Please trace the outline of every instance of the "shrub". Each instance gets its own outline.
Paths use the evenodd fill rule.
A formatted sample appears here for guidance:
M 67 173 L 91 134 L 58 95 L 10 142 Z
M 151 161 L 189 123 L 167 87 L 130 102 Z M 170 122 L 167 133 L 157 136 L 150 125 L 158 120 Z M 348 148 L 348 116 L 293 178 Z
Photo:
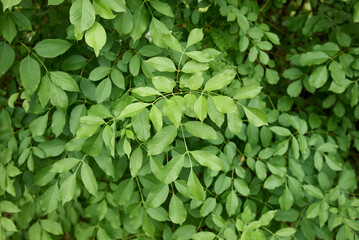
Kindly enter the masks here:
M 355 0 L 301 0 L 297 1 L 277 0 L 256 1 L 244 0 L 92 0 L 0 0 L 0 74 L 1 80 L 0 115 L 0 239 L 205 239 L 358 239 L 359 228 L 358 167 L 359 134 L 357 122 L 359 118 L 359 23 L 359 2 Z

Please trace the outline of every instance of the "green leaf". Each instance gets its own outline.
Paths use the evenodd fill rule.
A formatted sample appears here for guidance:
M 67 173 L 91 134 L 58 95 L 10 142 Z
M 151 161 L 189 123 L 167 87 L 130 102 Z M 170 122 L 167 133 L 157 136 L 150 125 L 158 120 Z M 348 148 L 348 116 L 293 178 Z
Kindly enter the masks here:
M 170 201 L 169 208 L 169 217 L 170 219 L 173 223 L 182 225 L 182 223 L 186 220 L 187 216 L 187 212 L 183 205 L 182 201 L 174 194 L 173 194 Z
M 311 86 L 316 89 L 322 87 L 326 82 L 328 78 L 328 72 L 326 66 L 320 66 L 315 69 L 310 76 L 308 81 L 309 81 L 310 86 Z
M 200 182 L 193 170 L 191 169 L 190 173 L 188 178 L 187 185 L 188 192 L 193 199 L 195 199 L 203 201 L 204 196 L 204 192 L 203 187 Z
M 157 132 L 154 136 L 148 143 L 147 147 L 148 151 L 148 155 L 157 155 L 163 152 L 167 147 L 167 146 L 173 142 L 177 135 L 177 128 L 174 126 L 170 125 L 170 126 L 163 127 L 160 131 Z
M 204 76 L 203 72 L 198 72 L 194 74 L 188 79 L 187 86 L 188 84 L 188 86 L 191 90 L 195 90 L 199 89 L 202 85 L 204 80 Z
M 165 202 L 169 193 L 169 186 L 165 184 L 161 184 L 161 185 L 152 190 L 148 195 L 146 201 L 146 206 L 153 208 L 159 207 L 161 205 Z
M 141 4 L 135 11 L 133 16 L 133 20 L 134 24 L 133 23 L 133 28 L 130 34 L 134 42 L 141 38 L 142 34 L 144 33 L 147 28 L 148 23 L 147 20 L 145 4 Z
M 106 42 L 106 32 L 105 30 L 100 23 L 96 22 L 95 22 L 91 28 L 86 31 L 85 36 L 85 40 L 88 45 L 93 48 L 96 55 L 97 56 L 98 56 L 101 49 L 102 49 Z
M 242 128 L 242 124 L 243 124 L 240 114 L 237 112 L 233 112 L 235 113 L 228 113 L 227 116 L 228 128 L 232 133 L 236 135 L 239 134 Z
M 104 0 L 105 4 L 111 9 L 117 12 L 126 12 L 126 4 L 125 0 Z
M 203 217 L 207 216 L 208 215 L 215 209 L 216 205 L 216 199 L 211 197 L 209 198 L 207 198 L 204 202 L 200 210 L 200 216 Z
M 184 125 L 187 131 L 194 136 L 197 137 L 204 139 L 215 140 L 218 138 L 216 131 L 211 127 L 204 123 L 196 121 L 189 121 L 190 122 L 186 122 Z
M 142 152 L 141 147 L 139 147 L 135 149 L 131 155 L 130 160 L 129 166 L 131 175 L 132 177 L 136 177 L 138 172 L 140 169 L 142 165 L 143 156 Z
M 160 0 L 151 0 L 150 2 L 153 8 L 159 12 L 169 17 L 174 17 L 173 13 L 171 8 L 167 3 L 159 1 Z
M 88 164 L 84 162 L 83 161 L 81 168 L 81 178 L 83 183 L 85 187 L 91 194 L 96 196 L 97 194 L 98 189 L 97 182 L 92 170 Z
M 137 103 L 133 103 L 127 106 L 123 109 L 118 117 L 118 119 L 123 119 L 127 117 L 131 117 L 134 116 L 140 112 L 145 108 L 151 104 L 139 102 L 135 102 Z
M 167 48 L 167 46 L 164 41 L 163 36 L 165 35 L 169 35 L 170 33 L 170 32 L 165 24 L 153 17 L 150 26 L 150 30 L 152 41 L 158 46 L 162 48 Z
M 202 40 L 204 35 L 203 36 L 203 32 L 202 29 L 200 29 L 196 28 L 192 30 L 189 34 L 187 42 L 187 48 L 192 45 L 193 45 Z
M 5 231 L 12 232 L 17 232 L 17 230 L 16 226 L 13 222 L 13 221 L 8 218 L 4 217 L 1 217 L 0 220 L 0 224 Z
M 216 235 L 217 234 L 211 233 L 213 232 L 202 231 L 200 232 L 195 233 L 192 237 L 192 239 L 197 240 L 211 240 L 215 239 Z
M 71 6 L 70 11 L 70 21 L 75 27 L 79 33 L 83 32 L 87 30 L 92 27 L 95 21 L 95 11 L 93 6 L 89 0 L 75 0 Z
M 48 117 L 48 113 L 46 113 L 46 114 L 37 118 L 30 123 L 29 128 L 33 136 L 40 136 L 44 135 L 45 131 L 47 128 Z
M 3 5 L 3 11 L 4 13 L 6 9 L 10 9 L 10 11 L 12 7 L 15 6 L 21 2 L 21 0 L 1 0 L 1 1 Z
M 163 222 L 168 221 L 168 213 L 165 209 L 161 207 L 156 207 L 158 208 L 147 208 L 146 212 L 147 212 L 150 217 L 158 221 Z
M 105 174 L 109 176 L 114 177 L 115 171 L 112 161 L 112 159 L 110 155 L 108 154 L 106 150 L 103 150 L 99 155 L 94 157 L 95 160 L 99 167 L 102 169 Z
M 14 62 L 15 58 L 15 53 L 13 49 L 10 45 L 6 43 L 1 41 L 0 44 L 0 76 L 1 76 L 7 72 Z
M 155 69 L 161 72 L 173 72 L 177 71 L 177 70 L 172 60 L 168 58 L 164 57 L 154 57 L 145 61 L 145 63 L 149 65 Z
M 129 66 L 130 73 L 134 76 L 137 76 L 139 72 L 141 63 L 140 57 L 136 54 L 131 58 Z
M 43 219 L 40 221 L 42 229 L 46 230 L 45 231 L 55 235 L 59 235 L 63 234 L 62 228 L 60 224 L 59 223 L 49 219 Z
M 294 203 L 294 199 L 292 194 L 289 188 L 286 186 L 281 196 L 280 195 L 279 201 L 281 209 L 285 210 L 289 210 L 292 206 Z
M 287 227 L 289 228 L 285 228 L 278 230 L 279 231 L 275 232 L 275 236 L 276 235 L 283 237 L 289 237 L 293 235 L 295 235 L 293 234 L 297 231 L 295 230 L 297 229 L 293 228 Z
M 114 16 L 111 10 L 104 1 L 105 0 L 93 0 L 93 4 L 96 14 L 100 16 L 102 18 L 107 19 L 111 19 L 115 18 L 115 14 Z
M 68 73 L 59 71 L 52 71 L 54 72 L 50 72 L 50 77 L 54 84 L 66 91 L 70 91 L 79 92 L 79 90 L 78 86 L 76 82 Z
M 184 155 L 177 155 L 170 160 L 159 173 L 160 180 L 166 184 L 170 184 L 171 183 L 177 179 L 182 169 L 184 162 Z
M 233 113 L 238 111 L 237 105 L 235 103 L 232 98 L 231 98 L 227 96 L 212 96 L 210 97 L 218 110 L 218 111 L 222 113 Z
M 40 67 L 37 61 L 32 58 L 28 56 L 21 61 L 19 70 L 20 72 L 20 78 L 24 88 L 30 95 L 34 93 L 38 86 L 40 82 L 41 74 Z
M 326 53 L 319 51 L 314 51 L 312 52 L 310 51 L 300 55 L 300 61 L 301 65 L 306 66 L 318 65 L 323 63 L 329 59 L 329 57 Z
M 161 93 L 155 89 L 151 87 L 138 87 L 133 89 L 132 88 L 132 93 L 136 94 L 142 97 L 146 97 L 150 96 L 161 95 Z
M 267 115 L 262 110 L 255 108 L 250 107 L 246 107 L 242 105 L 249 122 L 255 126 L 258 127 L 265 125 L 267 125 Z
M 234 215 L 238 208 L 238 198 L 234 191 L 232 190 L 227 197 L 226 206 L 226 210 L 228 214 L 228 216 L 230 216 Z
M 49 7 L 51 5 L 58 5 L 64 2 L 64 0 L 49 0 L 48 3 Z
M 357 2 L 354 6 L 354 7 L 353 22 L 356 23 L 358 23 L 359 21 L 359 3 Z
M 247 183 L 243 180 L 238 178 L 234 180 L 234 186 L 238 193 L 239 193 L 244 196 L 248 196 L 250 194 L 250 190 Z
M 63 205 L 67 202 L 72 200 L 74 196 L 76 188 L 76 172 L 68 176 L 62 183 L 59 192 L 62 202 Z
M 234 70 L 230 69 L 231 70 L 226 70 L 222 72 L 217 74 L 210 79 L 206 82 L 204 90 L 207 91 L 212 91 L 220 89 L 226 87 L 234 78 L 236 74 Z
M 35 45 L 34 49 L 39 56 L 46 58 L 54 58 L 59 56 L 66 52 L 71 46 L 71 45 L 68 41 L 61 39 L 46 39 L 39 42 Z
M 153 77 L 152 78 L 152 82 L 156 89 L 162 92 L 168 93 L 173 91 L 173 89 L 176 85 L 176 82 L 171 79 L 168 78 L 163 76 L 155 76 Z
M 195 150 L 197 151 L 192 151 L 190 152 L 191 154 L 194 158 L 200 165 L 205 166 L 215 171 L 219 171 L 224 169 L 224 167 L 223 163 L 221 159 L 215 155 L 209 152 L 204 151 L 200 150 Z
M 280 136 L 291 136 L 291 132 L 286 128 L 278 126 L 275 126 L 268 128 L 277 135 Z
M 59 109 L 65 111 L 67 110 L 68 104 L 68 98 L 65 91 L 53 84 L 51 84 L 50 87 L 50 100 L 51 104 L 55 106 Z
M 172 35 L 170 34 L 166 34 L 163 36 L 163 40 L 165 44 L 165 45 L 174 50 L 178 52 L 182 52 L 182 47 L 181 43 Z
M 261 225 L 264 226 L 269 225 L 274 217 L 277 211 L 278 210 L 271 210 L 262 215 L 261 216 L 259 220 L 260 222 L 261 220 Z
M 64 127 L 66 123 L 66 114 L 63 112 L 59 110 L 57 110 L 53 113 L 52 118 L 52 123 L 51 127 L 52 131 L 55 135 L 57 138 L 63 131 Z
M 92 81 L 96 81 L 100 80 L 104 78 L 111 72 L 111 68 L 107 66 L 99 66 L 95 68 L 90 72 L 88 79 Z M 113 70 L 118 72 L 120 72 L 116 69 Z
M 206 98 L 201 95 L 196 101 L 194 104 L 194 111 L 196 115 L 200 120 L 202 122 L 203 122 L 207 115 L 208 104 Z
M 37 222 L 33 224 L 29 229 L 29 239 L 31 240 L 35 240 L 40 238 L 41 236 L 41 228 L 39 222 Z
M 5 200 L 4 200 L 0 202 L 0 210 L 3 212 L 12 213 L 16 213 L 21 211 L 16 205 L 9 201 Z
M 252 98 L 258 95 L 261 91 L 262 87 L 254 85 L 248 85 L 240 88 L 236 93 L 233 98 L 236 99 L 245 99 Z
M 70 170 L 80 162 L 82 160 L 75 158 L 65 158 L 63 159 L 62 159 L 53 164 L 50 171 L 54 173 L 58 173 L 65 172 Z
M 274 44 L 276 45 L 280 45 L 280 41 L 278 35 L 274 33 L 270 32 L 265 32 L 265 34 L 270 41 Z
M 314 197 L 319 199 L 323 199 L 324 197 L 323 193 L 322 192 L 318 187 L 311 185 L 303 185 L 304 190 L 310 195 Z
M 172 98 L 170 99 L 166 99 L 166 100 L 163 107 L 163 112 L 176 127 L 179 127 L 182 117 L 182 112 L 181 108 L 177 102 Z
M 151 108 L 149 115 L 149 117 L 156 130 L 156 131 L 160 131 L 162 128 L 163 123 L 162 118 L 162 114 L 160 110 L 154 105 Z
M 214 59 L 211 55 L 205 52 L 201 51 L 193 51 L 189 52 L 184 53 L 189 57 L 199 62 L 203 63 L 207 63 L 213 61 Z
M 105 101 L 110 97 L 112 89 L 112 84 L 110 79 L 109 78 L 105 78 L 107 79 L 102 80 L 98 86 L 96 87 L 95 96 L 97 102 L 100 103 L 104 102 Z

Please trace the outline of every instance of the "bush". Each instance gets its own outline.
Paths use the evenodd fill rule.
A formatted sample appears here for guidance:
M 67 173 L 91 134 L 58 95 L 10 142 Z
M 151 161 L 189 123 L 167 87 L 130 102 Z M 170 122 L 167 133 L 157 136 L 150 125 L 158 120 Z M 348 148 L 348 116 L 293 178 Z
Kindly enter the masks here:
M 357 188 L 359 159 L 359 85 L 359 2 L 355 0 L 300 0 L 296 1 L 280 0 L 253 1 L 249 0 L 92 0 L 0 0 L 0 73 L 1 79 L 0 114 L 0 239 L 216 239 L 359 239 L 359 201 Z

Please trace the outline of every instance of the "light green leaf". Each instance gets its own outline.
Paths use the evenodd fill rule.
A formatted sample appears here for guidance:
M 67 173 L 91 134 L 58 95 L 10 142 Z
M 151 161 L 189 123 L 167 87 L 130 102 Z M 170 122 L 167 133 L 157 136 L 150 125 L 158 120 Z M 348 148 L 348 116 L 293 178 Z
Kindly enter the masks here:
M 172 60 L 168 58 L 164 57 L 154 57 L 145 61 L 145 63 L 149 65 L 155 69 L 161 72 L 173 72 L 177 71 L 175 66 Z
M 249 122 L 255 126 L 258 127 L 265 125 L 267 125 L 267 115 L 262 110 L 255 108 L 250 107 L 246 107 L 242 105 Z
M 233 113 L 238 111 L 237 105 L 235 103 L 232 98 L 231 98 L 227 96 L 211 96 L 211 100 L 212 99 L 214 104 L 220 113 Z
M 143 156 L 142 151 L 140 145 L 139 147 L 135 149 L 131 155 L 130 160 L 129 166 L 131 175 L 132 177 L 136 177 L 138 172 L 140 169 L 142 165 Z
M 65 158 L 58 161 L 51 166 L 51 170 L 50 171 L 54 173 L 58 173 L 65 172 L 70 170 L 80 162 L 82 160 L 75 158 Z
M 217 234 L 211 233 L 213 232 L 202 231 L 200 232 L 195 233 L 192 237 L 192 239 L 197 240 L 211 240 L 215 239 L 216 235 Z
M 160 180 L 166 184 L 169 184 L 177 179 L 182 169 L 184 161 L 184 155 L 177 155 L 170 160 L 159 173 Z
M 24 88 L 30 95 L 34 93 L 38 86 L 40 82 L 41 76 L 40 66 L 39 66 L 38 62 L 31 57 L 27 56 L 20 62 L 20 66 L 19 70 L 20 74 L 20 78 Z
M 195 90 L 199 89 L 202 85 L 204 80 L 204 76 L 203 72 L 198 72 L 194 74 L 188 79 L 187 86 L 188 84 L 188 86 L 191 90 Z
M 206 98 L 201 95 L 196 101 L 194 105 L 194 111 L 197 117 L 203 122 L 207 115 L 208 104 Z
M 244 180 L 237 178 L 234 181 L 234 186 L 238 193 L 239 193 L 244 196 L 248 196 L 250 194 L 250 190 L 247 183 Z
M 232 69 L 228 70 L 226 70 L 222 72 L 217 74 L 210 79 L 206 82 L 204 90 L 207 91 L 212 91 L 220 89 L 226 87 L 234 78 L 236 74 L 234 70 Z
M 206 63 L 200 63 L 196 61 L 193 60 L 191 61 L 186 62 L 184 66 L 182 67 L 181 71 L 185 73 L 193 73 L 202 72 L 206 71 L 209 67 L 210 66 Z
M 106 42 L 106 32 L 105 30 L 100 23 L 96 22 L 95 22 L 91 28 L 86 31 L 85 36 L 85 40 L 88 45 L 93 48 L 96 55 L 97 56 L 98 56 L 101 49 L 102 49 Z
M 135 11 L 133 17 L 133 22 L 134 22 L 132 31 L 131 31 L 130 35 L 135 43 L 142 35 L 144 33 L 147 28 L 148 23 L 147 21 L 145 4 L 141 4 Z
M 161 93 L 155 89 L 151 87 L 138 87 L 133 89 L 132 88 L 132 93 L 136 94 L 142 97 L 146 97 L 150 96 L 161 95 Z
M 226 206 L 226 210 L 228 214 L 228 216 L 232 216 L 237 211 L 238 207 L 238 198 L 234 191 L 232 190 L 227 197 Z
M 320 66 L 315 69 L 310 76 L 308 81 L 310 85 L 311 86 L 316 89 L 322 87 L 326 82 L 328 78 L 328 72 L 326 66 Z
M 48 115 L 48 111 L 46 114 L 37 118 L 30 123 L 29 128 L 33 136 L 40 136 L 44 135 L 46 128 L 47 130 Z
M 280 195 L 279 201 L 281 209 L 285 210 L 289 210 L 293 205 L 294 203 L 294 199 L 292 194 L 289 188 L 286 186 L 281 196 Z
M 133 55 L 130 61 L 129 66 L 130 73 L 134 76 L 137 76 L 139 72 L 141 63 L 141 59 L 140 59 L 139 55 L 135 54 L 136 55 Z
M 163 123 L 162 118 L 162 114 L 160 110 L 154 105 L 151 108 L 149 115 L 149 117 L 156 130 L 156 131 L 160 131 L 162 127 Z
M 218 138 L 216 131 L 211 127 L 204 123 L 196 121 L 190 121 L 183 124 L 188 132 L 194 136 L 197 137 L 204 139 L 215 140 Z
M 232 113 L 228 113 L 227 116 L 228 128 L 232 133 L 236 135 L 239 134 L 242 128 L 242 126 L 243 122 L 239 113 L 238 112 L 234 112 Z
M 203 39 L 203 33 L 202 29 L 201 29 L 196 28 L 192 30 L 189 34 L 189 36 L 187 42 L 187 48 L 192 45 L 195 44 Z
M 71 6 L 70 11 L 70 21 L 75 27 L 79 33 L 83 32 L 87 30 L 92 27 L 95 21 L 95 11 L 93 6 L 89 0 L 75 0 Z
M 359 3 L 357 2 L 354 6 L 354 7 L 353 22 L 356 23 L 358 23 L 359 21 Z
M 205 52 L 201 51 L 192 51 L 190 52 L 186 52 L 185 54 L 189 57 L 199 62 L 206 63 L 213 61 L 214 59 L 211 55 Z
M 173 80 L 163 76 L 155 76 L 153 77 L 152 78 L 152 82 L 156 89 L 160 90 L 159 91 L 167 93 L 172 92 L 173 88 L 176 86 L 176 82 Z
M 62 183 L 59 192 L 62 202 L 63 205 L 67 202 L 72 200 L 74 196 L 76 188 L 76 172 L 68 176 Z
M 170 126 L 163 127 L 160 131 L 157 132 L 154 136 L 149 142 L 147 146 L 148 151 L 148 155 L 157 155 L 163 152 L 167 147 L 167 146 L 173 142 L 177 135 L 177 128 L 174 126 L 170 125 Z
M 233 98 L 236 99 L 245 99 L 252 98 L 258 95 L 260 92 L 262 88 L 262 87 L 254 85 L 248 85 L 240 88 L 236 93 Z
M 6 9 L 10 9 L 10 11 L 12 7 L 15 6 L 21 2 L 21 0 L 1 0 L 1 1 L 3 5 L 3 11 L 4 13 Z
M 98 189 L 97 182 L 92 170 L 88 164 L 84 162 L 83 161 L 81 168 L 81 178 L 83 183 L 86 188 L 91 194 L 96 196 L 97 194 Z
M 279 126 L 275 126 L 268 128 L 277 135 L 280 136 L 291 136 L 291 132 L 286 128 Z
M 312 52 L 310 51 L 300 55 L 300 62 L 303 66 L 307 66 L 318 65 L 323 63 L 329 59 L 329 57 L 326 53 L 319 51 L 314 51 Z
M 59 71 L 52 71 L 54 72 L 50 72 L 50 77 L 54 84 L 66 91 L 71 91 L 78 92 L 80 91 L 76 82 L 68 73 Z
M 119 12 L 126 12 L 126 4 L 125 0 L 104 0 L 105 4 L 111 9 L 114 11 Z
M 165 44 L 165 45 L 174 50 L 178 52 L 182 52 L 182 46 L 180 42 L 171 34 L 166 34 L 163 36 L 163 40 Z
M 165 184 L 161 184 L 161 185 L 157 187 L 148 194 L 146 201 L 146 206 L 153 208 L 159 207 L 161 205 L 165 202 L 169 193 L 169 186 Z
M 79 119 L 80 122 L 86 125 L 92 125 L 99 126 L 105 123 L 105 122 L 101 117 L 90 115 L 86 116 L 84 116 Z
M 5 200 L 4 200 L 0 202 L 0 210 L 3 212 L 12 213 L 16 213 L 21 211 L 15 204 L 9 201 Z
M 276 235 L 283 237 L 289 237 L 293 235 L 295 235 L 293 234 L 297 231 L 295 230 L 297 229 L 293 228 L 287 227 L 289 228 L 285 228 L 278 230 L 279 231 L 275 232 L 275 236 Z
M 123 109 L 118 117 L 118 119 L 123 119 L 127 117 L 131 117 L 137 114 L 145 108 L 151 104 L 139 102 L 135 102 L 137 103 L 133 103 L 127 106 Z
M 200 150 L 195 150 L 197 151 L 192 151 L 190 152 L 191 154 L 194 158 L 200 165 L 205 166 L 215 171 L 219 171 L 224 169 L 224 167 L 223 163 L 221 159 L 215 155 L 209 152 Z
M 182 112 L 181 108 L 177 102 L 172 98 L 166 100 L 163 107 L 163 112 L 176 127 L 179 127 L 182 117 Z
M 39 56 L 46 58 L 54 58 L 66 52 L 71 46 L 71 45 L 68 41 L 61 39 L 46 39 L 39 42 L 35 45 L 34 49 Z
M 174 17 L 173 13 L 171 8 L 167 3 L 159 1 L 160 0 L 150 0 L 150 2 L 153 8 L 157 10 L 159 12 L 169 17 Z
M 313 185 L 303 185 L 304 190 L 310 195 L 314 197 L 319 199 L 323 199 L 324 197 L 324 196 L 321 190 L 317 187 Z
M 1 217 L 0 220 L 0 226 L 2 226 L 2 227 L 5 231 L 12 232 L 17 232 L 17 230 L 16 226 L 13 222 L 13 221 L 6 217 Z
M 95 93 L 96 101 L 99 103 L 101 103 L 105 101 L 110 97 L 112 89 L 112 84 L 110 79 L 109 78 L 105 78 L 107 79 L 102 80 L 98 86 L 97 85 Z
M 169 217 L 170 219 L 173 223 L 182 225 L 182 223 L 186 220 L 187 216 L 187 212 L 183 205 L 182 201 L 174 194 L 173 194 L 170 201 L 169 208 Z
M 95 10 L 96 14 L 97 15 L 98 15 L 102 18 L 107 19 L 111 19 L 115 18 L 115 16 L 107 5 L 104 1 L 105 0 L 93 0 L 93 6 Z
M 200 182 L 193 170 L 191 169 L 190 173 L 188 178 L 187 185 L 188 192 L 193 199 L 195 199 L 203 201 L 204 196 L 204 192 L 203 187 Z
M 43 230 L 44 229 L 47 232 L 55 235 L 59 235 L 63 234 L 62 228 L 60 224 L 59 223 L 49 219 L 42 219 L 40 222 Z

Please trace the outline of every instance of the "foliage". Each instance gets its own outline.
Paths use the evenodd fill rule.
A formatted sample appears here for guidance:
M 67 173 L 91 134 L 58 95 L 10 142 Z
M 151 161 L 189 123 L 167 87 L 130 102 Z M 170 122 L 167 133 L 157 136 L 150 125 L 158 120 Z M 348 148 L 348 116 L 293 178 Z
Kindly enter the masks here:
M 358 165 L 359 135 L 357 122 L 359 118 L 359 2 L 348 0 L 271 0 L 263 1 L 241 0 L 47 0 L 0 0 L 0 70 L 1 84 L 0 109 L 0 239 L 200 239 L 359 239 Z

